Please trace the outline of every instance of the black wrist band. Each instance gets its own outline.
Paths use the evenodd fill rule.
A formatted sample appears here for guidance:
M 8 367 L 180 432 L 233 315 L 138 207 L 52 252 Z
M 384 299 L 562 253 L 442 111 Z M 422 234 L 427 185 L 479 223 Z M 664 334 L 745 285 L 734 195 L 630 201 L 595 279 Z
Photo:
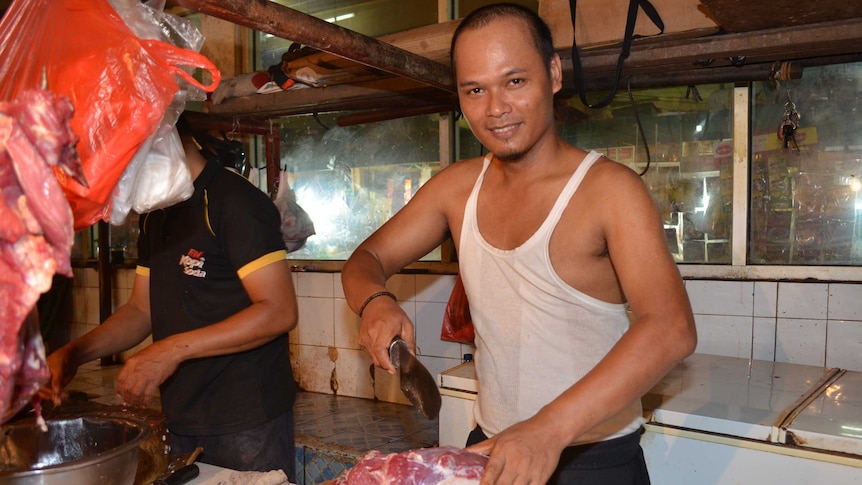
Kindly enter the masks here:
M 387 296 L 391 298 L 397 302 L 396 296 L 392 293 L 388 291 L 382 291 L 373 294 L 368 297 L 362 304 L 359 309 L 358 314 L 360 318 L 361 318 L 366 307 L 371 301 L 379 297 L 383 296 Z

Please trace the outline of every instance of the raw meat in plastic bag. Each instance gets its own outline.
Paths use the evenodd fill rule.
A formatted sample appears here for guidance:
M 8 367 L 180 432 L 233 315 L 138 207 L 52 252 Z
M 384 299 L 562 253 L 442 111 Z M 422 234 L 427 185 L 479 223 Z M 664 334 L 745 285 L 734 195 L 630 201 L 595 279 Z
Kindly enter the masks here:
M 278 192 L 274 202 L 281 216 L 281 229 L 286 249 L 288 253 L 299 250 L 305 245 L 307 238 L 315 234 L 313 223 L 308 215 L 296 201 L 295 195 L 289 184 L 286 171 L 281 171 Z

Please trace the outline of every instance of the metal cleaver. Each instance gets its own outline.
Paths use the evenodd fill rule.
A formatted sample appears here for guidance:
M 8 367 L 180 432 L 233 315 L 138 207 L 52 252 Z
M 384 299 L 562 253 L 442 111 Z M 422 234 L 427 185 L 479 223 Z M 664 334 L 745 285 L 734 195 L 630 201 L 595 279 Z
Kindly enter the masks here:
M 399 370 L 401 390 L 411 403 L 426 417 L 433 420 L 438 416 L 441 406 L 441 396 L 435 380 L 429 372 L 410 351 L 405 341 L 397 336 L 390 345 L 389 351 L 391 363 Z

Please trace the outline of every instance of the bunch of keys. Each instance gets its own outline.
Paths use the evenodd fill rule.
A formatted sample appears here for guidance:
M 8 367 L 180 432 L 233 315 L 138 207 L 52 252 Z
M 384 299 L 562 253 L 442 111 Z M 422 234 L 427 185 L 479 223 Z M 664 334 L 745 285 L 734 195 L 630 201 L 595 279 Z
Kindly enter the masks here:
M 801 116 L 796 110 L 795 104 L 789 100 L 785 103 L 785 110 L 780 124 L 778 130 L 778 138 L 783 141 L 783 146 L 785 149 L 789 147 L 789 142 L 792 141 L 797 151 L 800 149 L 795 138 L 795 134 L 799 126 L 799 121 Z

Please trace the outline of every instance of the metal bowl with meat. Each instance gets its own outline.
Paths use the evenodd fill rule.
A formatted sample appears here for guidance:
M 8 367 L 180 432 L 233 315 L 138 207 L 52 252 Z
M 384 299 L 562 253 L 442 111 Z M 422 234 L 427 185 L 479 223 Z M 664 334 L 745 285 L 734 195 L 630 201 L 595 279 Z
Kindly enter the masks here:
M 47 420 L 47 431 L 43 431 L 34 420 L 24 420 L 3 426 L 0 438 L 0 483 L 12 485 L 60 485 L 79 484 L 132 485 L 135 479 L 139 453 L 139 445 L 149 436 L 150 430 L 144 423 L 130 419 L 87 416 L 75 418 Z

